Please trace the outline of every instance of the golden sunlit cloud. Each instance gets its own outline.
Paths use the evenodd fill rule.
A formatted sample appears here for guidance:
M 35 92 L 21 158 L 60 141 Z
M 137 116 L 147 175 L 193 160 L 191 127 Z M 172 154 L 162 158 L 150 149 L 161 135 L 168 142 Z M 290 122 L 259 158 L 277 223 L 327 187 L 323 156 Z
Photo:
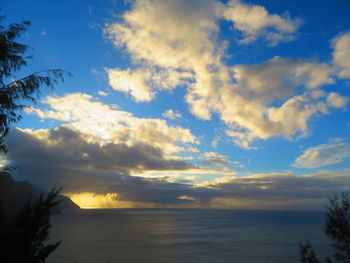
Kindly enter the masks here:
M 79 205 L 80 207 L 84 209 L 105 208 L 116 208 L 120 207 L 120 203 L 116 200 L 117 194 L 115 193 L 110 193 L 103 195 L 98 195 L 93 193 L 85 192 L 81 192 L 83 193 L 65 194 L 72 199 L 72 201 Z
M 151 203 L 139 202 L 121 201 L 117 199 L 118 195 L 117 193 L 97 194 L 90 192 L 82 192 L 80 193 L 72 193 L 74 194 L 65 193 L 65 195 L 69 197 L 73 202 L 77 204 L 83 209 L 101 209 L 124 208 L 140 208 L 138 207 L 147 208 L 152 208 L 156 207 L 156 204 Z
M 64 125 L 88 135 L 90 140 L 100 143 L 107 142 L 120 143 L 124 143 L 130 146 L 138 144 L 150 144 L 163 150 L 166 155 L 171 155 L 186 149 L 182 146 L 186 143 L 195 144 L 199 144 L 198 140 L 189 129 L 184 128 L 177 126 L 170 126 L 164 119 L 150 118 L 139 118 L 134 116 L 129 112 L 115 109 L 109 105 L 100 102 L 90 95 L 82 93 L 72 93 L 61 97 L 55 96 L 49 96 L 43 99 L 42 102 L 49 105 L 51 109 L 47 110 L 43 110 L 35 108 L 26 108 L 27 113 L 34 114 L 43 119 L 52 119 L 70 123 Z
M 72 193 L 74 194 L 65 193 L 65 195 L 69 197 L 73 202 L 79 205 L 81 209 L 112 209 L 117 208 L 121 209 L 126 208 L 160 208 L 158 207 L 167 208 L 176 208 L 176 205 L 172 205 L 164 204 L 162 205 L 154 203 L 148 202 L 141 202 L 123 201 L 117 200 L 118 194 L 114 193 L 102 194 L 97 194 L 90 192 L 82 192 L 80 193 Z M 181 196 L 177 198 L 183 200 L 185 199 L 194 201 L 197 200 L 193 197 L 185 196 Z M 193 207 L 190 204 L 189 207 Z
M 301 23 L 301 19 L 270 13 L 262 6 L 246 4 L 238 0 L 230 0 L 226 4 L 213 0 L 193 1 L 175 0 L 169 1 L 157 0 L 133 1 L 132 9 L 122 14 L 122 20 L 115 23 L 107 24 L 104 31 L 117 48 L 124 47 L 132 59 L 136 70 L 115 68 L 106 69 L 110 86 L 114 89 L 128 94 L 137 102 L 152 101 L 160 90 L 170 90 L 182 85 L 188 89 L 185 98 L 192 114 L 203 120 L 210 120 L 213 114 L 218 114 L 220 118 L 227 126 L 226 134 L 236 144 L 244 148 L 255 148 L 250 145 L 257 139 L 265 140 L 275 136 L 280 136 L 290 139 L 309 136 L 309 122 L 318 115 L 329 113 L 332 108 L 344 108 L 347 102 L 346 98 L 339 94 L 329 95 L 325 93 L 320 97 L 323 86 L 335 83 L 337 76 L 348 76 L 347 60 L 342 56 L 349 57 L 349 33 L 334 41 L 334 65 L 306 59 L 282 57 L 276 56 L 256 64 L 228 66 L 224 61 L 228 46 L 217 38 L 220 29 L 216 23 L 220 20 L 226 20 L 233 23 L 233 28 L 241 32 L 243 38 L 237 41 L 242 45 L 251 43 L 262 38 L 271 46 L 294 40 L 297 31 Z M 154 72 L 161 73 L 161 81 L 154 81 Z M 299 93 L 301 85 L 305 91 Z M 317 91 L 320 96 L 314 96 Z

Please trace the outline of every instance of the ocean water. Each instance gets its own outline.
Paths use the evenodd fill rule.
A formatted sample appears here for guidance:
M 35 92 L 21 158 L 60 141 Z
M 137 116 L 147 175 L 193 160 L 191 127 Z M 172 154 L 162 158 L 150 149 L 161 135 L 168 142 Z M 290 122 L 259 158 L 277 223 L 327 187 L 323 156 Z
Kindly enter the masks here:
M 156 263 L 246 263 L 271 262 L 286 263 L 299 262 L 299 243 L 308 240 L 314 245 L 317 253 L 323 256 L 330 252 L 330 242 L 323 233 L 324 220 L 325 214 L 321 212 L 263 211 L 213 210 L 134 209 L 133 209 L 83 210 L 78 213 L 53 216 L 53 226 L 50 237 L 52 241 L 62 240 L 62 244 L 49 258 L 50 263 L 60 262 L 65 263 Z

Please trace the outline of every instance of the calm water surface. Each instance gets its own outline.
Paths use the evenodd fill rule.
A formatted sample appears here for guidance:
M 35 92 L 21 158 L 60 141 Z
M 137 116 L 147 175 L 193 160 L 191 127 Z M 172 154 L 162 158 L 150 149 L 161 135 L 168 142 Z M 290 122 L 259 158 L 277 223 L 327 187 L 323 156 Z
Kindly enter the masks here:
M 298 245 L 301 241 L 310 240 L 321 255 L 329 251 L 329 243 L 322 231 L 324 223 L 324 213 L 318 212 L 247 211 L 225 210 L 179 210 L 119 209 L 117 210 L 83 210 L 78 213 L 54 216 L 51 240 L 62 240 L 62 244 L 53 254 L 50 259 L 50 263 L 58 262 L 99 263 L 188 263 L 269 262 L 289 263 L 298 261 Z

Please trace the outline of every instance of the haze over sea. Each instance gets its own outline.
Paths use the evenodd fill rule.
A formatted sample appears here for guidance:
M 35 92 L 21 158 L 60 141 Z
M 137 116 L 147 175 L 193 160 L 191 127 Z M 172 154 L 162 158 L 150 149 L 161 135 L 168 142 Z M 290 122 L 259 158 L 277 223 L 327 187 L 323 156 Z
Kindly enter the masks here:
M 330 246 L 323 232 L 325 213 L 321 212 L 238 210 L 208 210 L 176 209 L 92 209 L 82 210 L 77 213 L 54 216 L 51 240 L 62 240 L 62 244 L 51 256 L 49 262 L 118 263 L 194 263 L 199 262 L 204 263 L 249 262 L 253 263 L 262 262 L 281 262 L 286 263 L 299 262 L 299 243 L 308 240 L 313 244 L 318 254 L 323 256 L 329 252 Z

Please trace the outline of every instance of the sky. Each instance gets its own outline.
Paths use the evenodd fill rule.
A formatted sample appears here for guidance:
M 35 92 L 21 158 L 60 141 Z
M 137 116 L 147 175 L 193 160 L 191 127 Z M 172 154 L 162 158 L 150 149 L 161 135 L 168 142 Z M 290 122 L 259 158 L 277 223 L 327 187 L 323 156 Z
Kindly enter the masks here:
M 18 180 L 26 180 L 45 189 L 62 185 L 62 192 L 83 208 L 131 208 L 135 207 L 267 209 L 322 210 L 328 197 L 350 190 L 350 130 L 349 107 L 350 85 L 350 4 L 347 0 L 313 0 L 305 1 L 253 0 L 124 0 L 82 1 L 4 0 L 2 13 L 7 16 L 3 24 L 28 20 L 33 23 L 18 41 L 29 45 L 28 54 L 33 56 L 27 67 L 16 74 L 17 79 L 40 70 L 60 68 L 73 74 L 53 89 L 42 88 L 36 104 L 28 105 L 21 121 L 15 124 L 7 138 L 8 149 L 7 162 L 20 167 L 13 175 Z

